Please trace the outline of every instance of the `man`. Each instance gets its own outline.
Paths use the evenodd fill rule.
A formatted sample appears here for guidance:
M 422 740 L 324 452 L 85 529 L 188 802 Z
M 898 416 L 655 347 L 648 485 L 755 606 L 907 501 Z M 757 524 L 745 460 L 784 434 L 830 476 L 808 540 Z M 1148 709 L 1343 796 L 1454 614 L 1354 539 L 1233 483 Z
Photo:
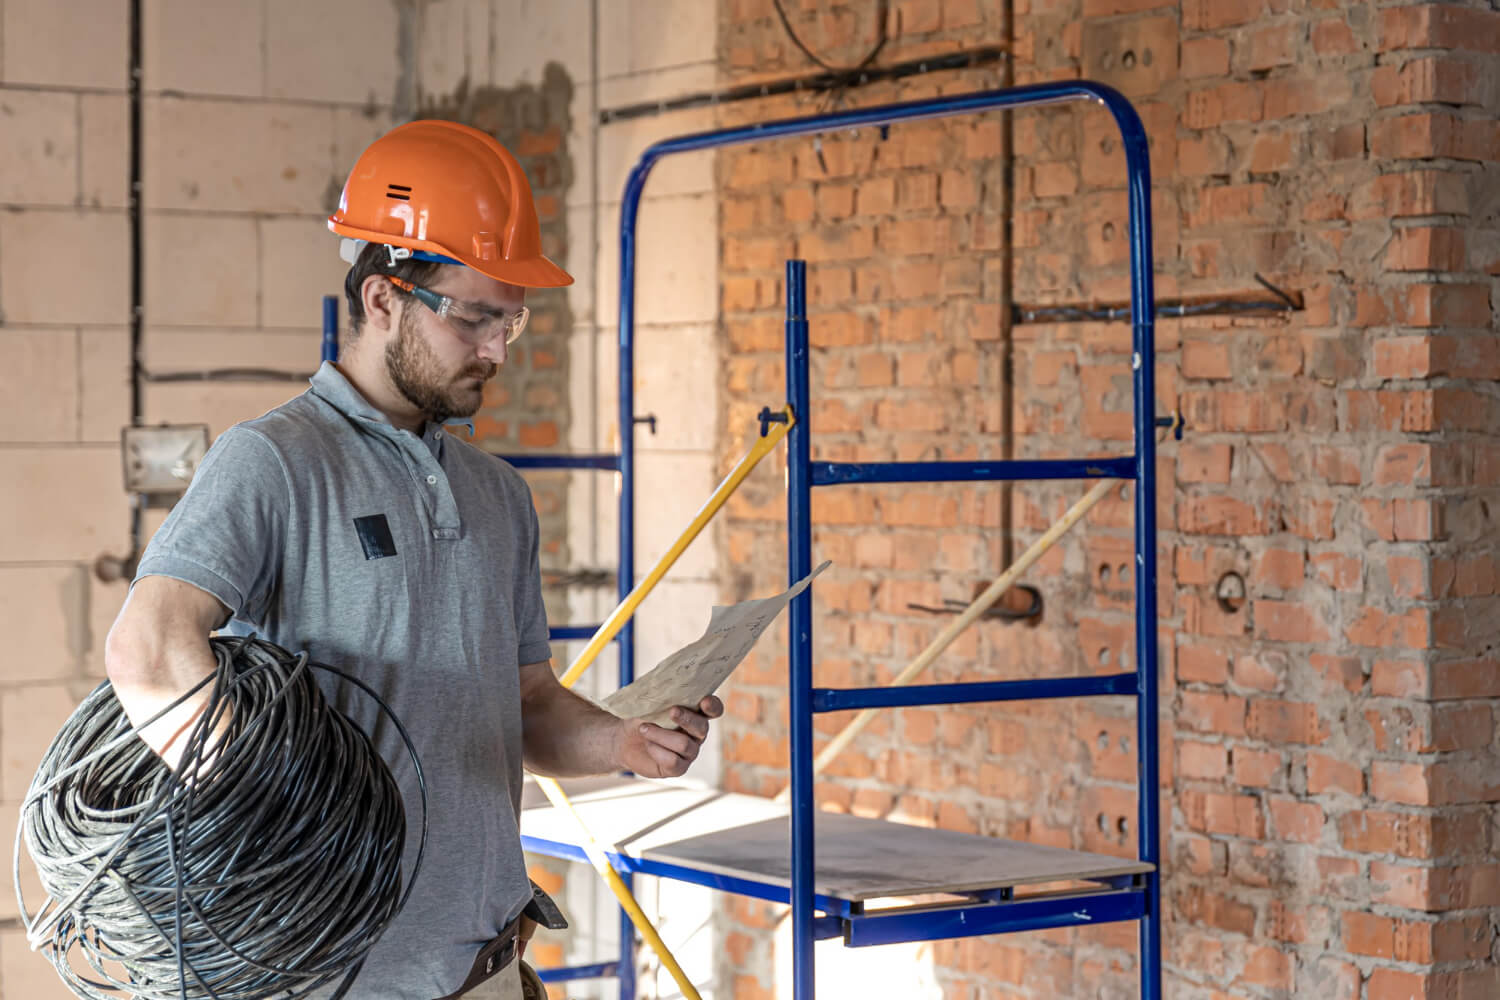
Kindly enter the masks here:
M 420 121 L 400 126 L 371 145 L 356 163 L 329 225 L 343 240 L 353 338 L 337 365 L 324 363 L 304 395 L 222 434 L 141 560 L 135 583 L 107 640 L 106 667 L 120 702 L 138 725 L 215 668 L 207 637 L 213 628 L 259 636 L 361 676 L 387 700 L 413 736 L 425 771 L 431 812 L 427 858 L 408 905 L 371 952 L 351 994 L 364 1000 L 519 996 L 515 961 L 487 981 L 480 951 L 504 935 L 528 936 L 530 923 L 519 916 L 531 897 L 517 830 L 522 766 L 563 777 L 627 769 L 652 778 L 684 774 L 723 706 L 715 698 L 673 710 L 679 731 L 615 717 L 560 687 L 553 673 L 539 579 L 537 522 L 527 486 L 512 467 L 442 430 L 445 422 L 472 415 L 526 321 L 525 289 L 568 285 L 573 279 L 543 255 L 529 184 L 515 158 L 487 134 L 450 122 Z M 320 676 L 332 703 L 363 725 L 401 783 L 408 803 L 416 801 L 412 769 L 397 735 L 362 693 Z M 174 763 L 203 698 L 142 732 L 152 748 Z M 419 826 L 412 816 L 406 855 L 410 862 Z

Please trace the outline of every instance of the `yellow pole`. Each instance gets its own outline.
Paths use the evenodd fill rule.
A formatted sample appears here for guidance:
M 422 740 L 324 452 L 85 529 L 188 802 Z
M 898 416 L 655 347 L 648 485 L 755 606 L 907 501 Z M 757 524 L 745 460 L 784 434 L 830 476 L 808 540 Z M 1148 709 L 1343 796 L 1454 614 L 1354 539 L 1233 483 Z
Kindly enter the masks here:
M 645 578 L 632 590 L 595 634 L 588 645 L 560 678 L 562 686 L 569 687 L 577 681 L 635 612 L 641 603 L 691 543 L 707 525 L 763 457 L 775 448 L 796 422 L 791 406 L 787 404 L 782 411 L 787 420 L 772 426 L 765 436 L 759 438 L 747 454 L 704 504 L 688 527 Z
M 927 669 L 947 647 L 991 606 L 1047 551 L 1115 487 L 1124 480 L 1106 479 L 1099 482 L 1067 511 L 1045 534 L 1038 539 L 957 618 L 946 627 L 888 686 L 894 687 L 906 685 Z M 823 749 L 813 762 L 813 774 L 818 774 L 876 717 L 877 709 L 864 709 Z M 775 801 L 784 803 L 790 798 L 789 784 L 776 796 Z
M 574 821 L 580 833 L 580 845 L 596 871 L 608 886 L 643 937 L 656 953 L 676 983 L 685 1000 L 701 1000 L 700 996 L 607 857 L 604 848 L 593 838 L 556 781 L 548 777 L 536 776 L 536 780 L 554 807 L 565 813 Z

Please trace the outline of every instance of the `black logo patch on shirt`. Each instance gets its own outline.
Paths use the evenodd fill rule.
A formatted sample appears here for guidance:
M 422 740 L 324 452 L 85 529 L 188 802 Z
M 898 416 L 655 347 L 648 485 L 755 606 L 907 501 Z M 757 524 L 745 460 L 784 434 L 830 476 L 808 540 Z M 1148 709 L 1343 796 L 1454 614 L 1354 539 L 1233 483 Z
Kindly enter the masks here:
M 367 561 L 396 555 L 397 551 L 385 514 L 378 514 L 353 519 Z

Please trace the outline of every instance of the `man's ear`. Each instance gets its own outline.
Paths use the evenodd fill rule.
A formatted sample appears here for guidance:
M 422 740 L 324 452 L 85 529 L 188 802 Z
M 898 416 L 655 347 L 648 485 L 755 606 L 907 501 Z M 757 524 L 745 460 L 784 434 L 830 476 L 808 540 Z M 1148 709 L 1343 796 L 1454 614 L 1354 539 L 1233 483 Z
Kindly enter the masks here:
M 361 296 L 364 309 L 366 324 L 382 330 L 393 330 L 400 315 L 395 286 L 383 275 L 368 275 L 361 286 Z

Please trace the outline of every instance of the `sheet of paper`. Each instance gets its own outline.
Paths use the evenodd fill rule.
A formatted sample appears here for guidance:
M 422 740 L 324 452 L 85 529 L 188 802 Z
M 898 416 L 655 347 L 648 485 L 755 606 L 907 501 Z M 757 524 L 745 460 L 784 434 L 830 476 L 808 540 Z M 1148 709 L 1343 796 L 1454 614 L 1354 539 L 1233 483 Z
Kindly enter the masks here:
M 803 592 L 830 563 L 825 561 L 810 574 L 783 593 L 767 598 L 747 600 L 727 607 L 716 606 L 712 608 L 708 627 L 704 635 L 666 658 L 652 670 L 603 700 L 604 707 L 620 718 L 640 717 L 667 728 L 677 728 L 669 719 L 669 710 L 676 705 L 694 706 L 717 689 L 749 652 L 764 631 L 794 597 Z

